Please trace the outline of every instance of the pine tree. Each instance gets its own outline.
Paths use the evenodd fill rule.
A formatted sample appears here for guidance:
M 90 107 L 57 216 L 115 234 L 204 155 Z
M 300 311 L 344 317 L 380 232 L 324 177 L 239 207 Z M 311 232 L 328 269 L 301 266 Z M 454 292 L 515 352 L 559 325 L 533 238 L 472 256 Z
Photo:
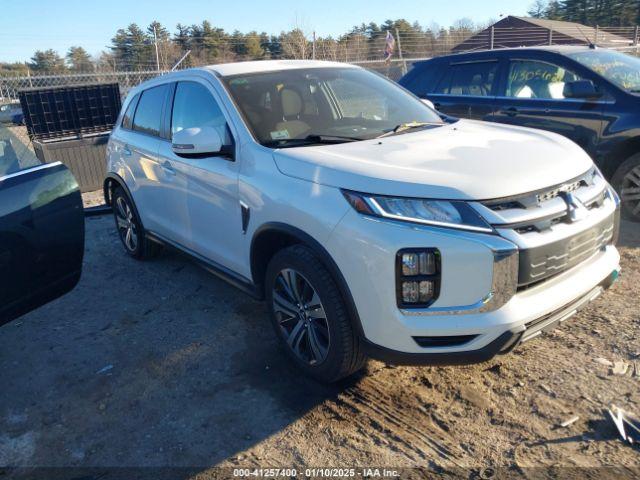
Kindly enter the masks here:
M 66 55 L 66 60 L 70 70 L 79 73 L 86 73 L 94 71 L 94 64 L 89 54 L 83 47 L 77 46 L 71 46 Z
M 52 49 L 50 49 L 43 51 L 39 50 L 35 52 L 29 64 L 30 69 L 35 72 L 45 74 L 50 74 L 63 73 L 66 69 L 66 67 L 63 59 L 57 52 Z
M 136 24 L 132 23 L 126 29 L 119 29 L 116 34 L 112 39 L 112 44 L 111 49 L 114 54 L 118 68 L 122 68 L 130 70 L 144 70 L 149 68 L 155 63 L 155 59 L 151 56 L 151 43 L 147 34 Z

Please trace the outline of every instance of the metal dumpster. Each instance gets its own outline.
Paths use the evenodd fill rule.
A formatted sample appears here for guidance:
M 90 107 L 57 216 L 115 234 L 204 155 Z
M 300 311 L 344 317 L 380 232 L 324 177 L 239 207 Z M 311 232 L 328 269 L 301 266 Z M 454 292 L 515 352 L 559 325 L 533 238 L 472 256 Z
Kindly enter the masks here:
M 111 130 L 119 114 L 121 103 L 118 83 L 31 89 L 20 91 L 19 97 L 23 112 L 26 127 L 33 144 L 35 153 L 39 160 L 48 163 L 59 161 L 66 165 L 75 176 L 82 192 L 100 190 L 106 174 L 106 144 Z

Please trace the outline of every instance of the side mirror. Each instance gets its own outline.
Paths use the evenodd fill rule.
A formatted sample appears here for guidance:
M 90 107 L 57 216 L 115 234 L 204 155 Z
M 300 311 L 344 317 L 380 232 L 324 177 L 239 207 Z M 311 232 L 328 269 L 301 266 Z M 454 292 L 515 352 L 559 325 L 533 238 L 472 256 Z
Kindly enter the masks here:
M 601 93 L 596 90 L 596 88 L 591 80 L 579 80 L 565 83 L 563 90 L 563 95 L 565 98 L 582 99 L 597 98 L 601 96 Z
M 421 98 L 422 103 L 423 103 L 429 107 L 434 110 L 436 110 L 435 106 L 431 100 L 425 98 Z
M 172 137 L 172 151 L 178 155 L 199 154 L 217 154 L 221 152 L 222 148 L 222 139 L 220 133 L 214 127 L 202 127 L 198 128 L 188 128 L 180 130 L 174 133 Z

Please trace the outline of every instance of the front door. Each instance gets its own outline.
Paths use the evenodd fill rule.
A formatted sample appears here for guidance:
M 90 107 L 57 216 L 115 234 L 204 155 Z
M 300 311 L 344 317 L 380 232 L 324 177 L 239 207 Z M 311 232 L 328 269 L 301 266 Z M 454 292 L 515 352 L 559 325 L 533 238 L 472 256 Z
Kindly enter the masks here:
M 595 153 L 602 126 L 603 104 L 602 100 L 568 99 L 563 96 L 564 83 L 582 79 L 579 75 L 557 62 L 544 61 L 531 59 L 510 60 L 494 117 L 498 122 L 546 130 L 560 134 L 572 140 L 593 156 Z
M 14 162 L 13 155 L 0 139 L 0 214 L 0 325 L 32 310 L 62 295 L 72 289 L 80 279 L 84 249 L 84 215 L 81 195 L 76 180 L 67 168 L 58 162 L 23 167 Z
M 433 102 L 436 109 L 445 114 L 460 118 L 483 120 L 490 120 L 493 112 L 494 90 L 498 73 L 499 62 L 495 60 L 483 60 L 451 64 L 432 92 L 426 97 Z
M 179 185 L 184 186 L 182 199 L 186 214 L 180 218 L 179 228 L 184 232 L 185 240 L 183 246 L 205 258 L 234 271 L 241 271 L 242 220 L 238 194 L 238 165 L 234 153 L 234 143 L 227 120 L 220 107 L 212 87 L 205 81 L 178 81 L 174 94 L 170 128 L 171 134 L 185 128 L 212 127 L 218 131 L 223 139 L 223 153 L 214 156 L 192 155 L 176 155 L 168 142 L 160 145 L 160 155 L 164 162 L 169 163 Z

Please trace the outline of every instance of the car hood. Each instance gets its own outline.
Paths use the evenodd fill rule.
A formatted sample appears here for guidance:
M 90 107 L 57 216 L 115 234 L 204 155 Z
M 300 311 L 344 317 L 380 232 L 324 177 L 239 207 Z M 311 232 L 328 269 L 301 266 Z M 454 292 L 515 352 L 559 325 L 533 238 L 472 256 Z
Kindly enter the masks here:
M 497 198 L 526 193 L 564 182 L 585 172 L 593 165 L 590 157 L 578 146 L 562 136 L 539 130 L 468 120 L 461 120 L 455 123 L 419 131 L 376 139 L 342 144 L 280 149 L 273 153 L 278 168 L 283 174 L 321 184 L 375 194 L 449 199 L 478 200 Z

